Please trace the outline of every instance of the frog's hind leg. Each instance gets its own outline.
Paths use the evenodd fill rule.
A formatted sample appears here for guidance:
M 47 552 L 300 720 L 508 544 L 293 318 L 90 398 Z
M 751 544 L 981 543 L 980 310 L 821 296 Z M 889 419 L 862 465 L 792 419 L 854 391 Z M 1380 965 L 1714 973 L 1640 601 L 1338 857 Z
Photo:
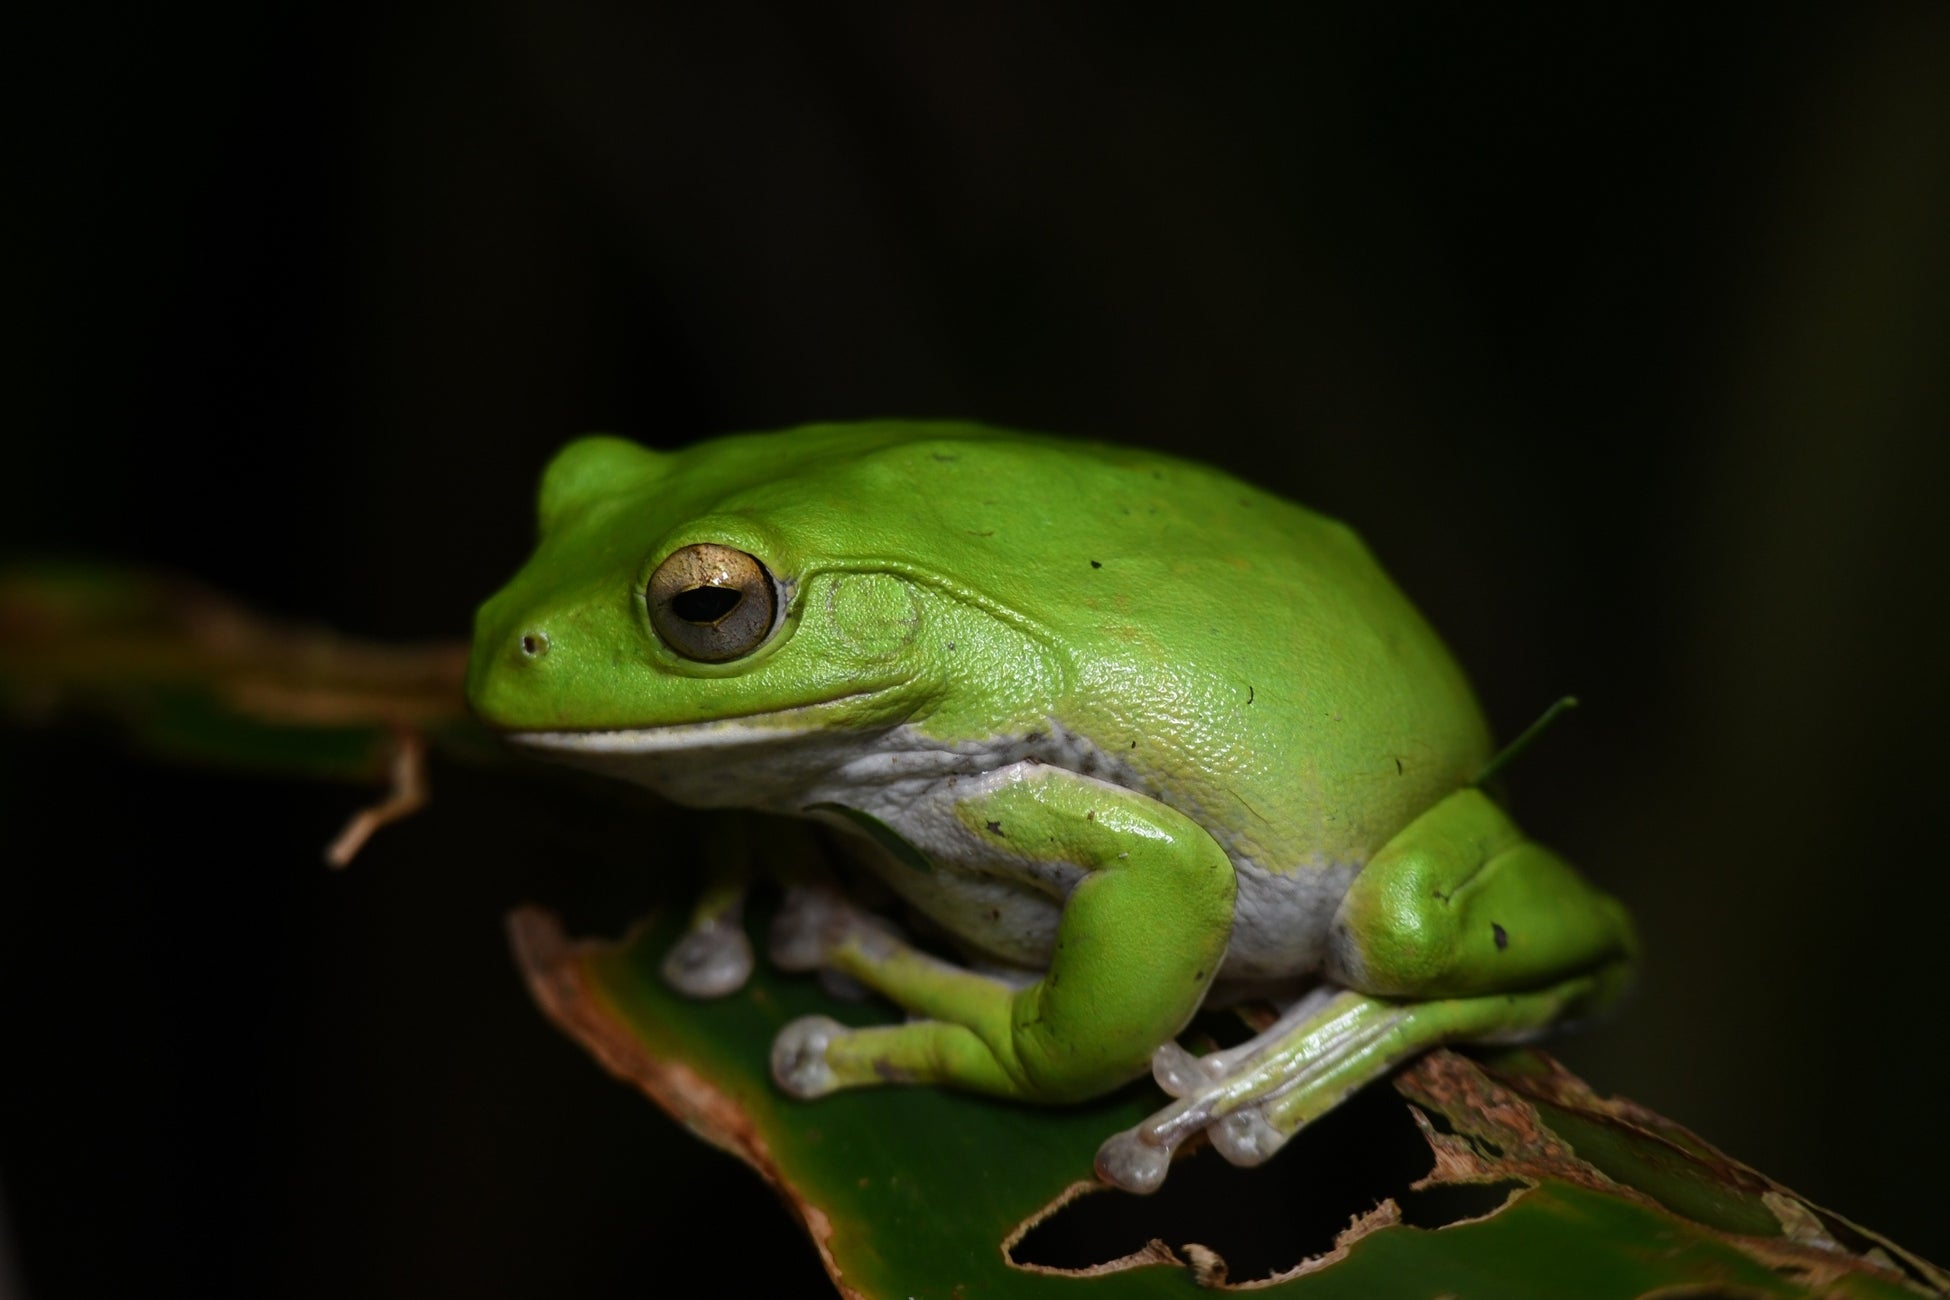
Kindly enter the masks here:
M 1202 1130 L 1225 1158 L 1235 1165 L 1255 1165 L 1273 1156 L 1294 1134 L 1357 1091 L 1428 1048 L 1452 1041 L 1520 1041 L 1543 1031 L 1574 1007 L 1602 995 L 1606 976 L 1587 974 L 1532 992 L 1424 1002 L 1397 1002 L 1340 989 L 1323 1003 L 1300 1004 L 1263 1033 L 1227 1053 L 1228 1063 L 1191 1055 L 1173 1044 L 1161 1049 L 1153 1069 L 1159 1085 L 1180 1098 L 1134 1128 L 1116 1134 L 1099 1149 L 1096 1169 L 1105 1180 L 1131 1192 L 1148 1193 L 1161 1185 L 1176 1147 Z
M 1268 1030 L 1239 1047 L 1198 1059 L 1169 1043 L 1154 1056 L 1153 1074 L 1178 1100 L 1143 1123 L 1106 1141 L 1097 1160 L 1105 1180 L 1133 1191 L 1153 1191 L 1165 1177 L 1173 1148 L 1199 1130 L 1234 1164 L 1255 1164 L 1269 1157 L 1296 1132 L 1359 1089 L 1430 1046 L 1457 1041 L 1514 1041 L 1535 1036 L 1557 1022 L 1610 1003 L 1624 989 L 1635 944 L 1626 915 L 1614 901 L 1591 889 L 1561 859 L 1528 841 L 1480 791 L 1469 788 L 1440 803 L 1385 846 L 1357 877 L 1336 916 L 1328 976 L 1345 987 L 1304 998 Z

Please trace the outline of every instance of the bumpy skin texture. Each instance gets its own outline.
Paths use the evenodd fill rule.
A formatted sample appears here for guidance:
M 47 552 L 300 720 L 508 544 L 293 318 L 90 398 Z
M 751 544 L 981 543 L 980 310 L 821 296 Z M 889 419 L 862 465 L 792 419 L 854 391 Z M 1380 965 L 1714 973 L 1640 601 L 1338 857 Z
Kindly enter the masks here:
M 1337 1070 L 1303 1105 L 1289 1096 L 1295 1068 L 1272 1040 L 1241 1059 L 1267 1108 L 1234 1128 L 1290 1130 L 1399 1057 L 1445 1037 L 1524 1033 L 1610 993 L 1633 947 L 1625 914 L 1519 832 L 1470 783 L 1490 757 L 1489 736 L 1465 680 L 1443 646 L 1348 529 L 1208 468 L 1157 454 L 958 425 L 885 422 L 726 438 L 665 454 L 598 437 L 565 448 L 544 477 L 539 549 L 519 575 L 480 610 L 468 690 L 480 716 L 526 743 L 699 804 L 811 817 L 838 826 L 897 895 L 957 938 L 970 955 L 1039 974 L 1026 982 L 979 976 L 918 952 L 846 907 L 787 907 L 794 961 L 843 973 L 926 1017 L 911 1024 L 850 1034 L 827 1021 L 788 1027 L 775 1054 L 775 1075 L 795 1093 L 912 1079 L 1049 1102 L 1088 1097 L 1126 1081 L 1169 1044 L 1214 981 L 1320 978 L 1365 1000 L 1317 1014 L 1372 1017 L 1423 1002 L 1390 1057 Z M 694 631 L 734 642 L 728 655 L 652 618 L 659 591 L 695 586 L 723 555 L 753 557 L 745 604 Z M 750 959 L 695 936 L 671 978 L 696 970 L 700 995 L 735 987 Z M 1108 1177 L 1142 1191 L 1182 1130 L 1220 1118 L 1201 1101 Z M 741 942 L 734 892 L 715 884 L 698 929 Z M 1545 997 L 1503 1017 L 1486 998 L 1512 989 Z M 1287 1034 L 1328 1055 L 1317 1017 Z

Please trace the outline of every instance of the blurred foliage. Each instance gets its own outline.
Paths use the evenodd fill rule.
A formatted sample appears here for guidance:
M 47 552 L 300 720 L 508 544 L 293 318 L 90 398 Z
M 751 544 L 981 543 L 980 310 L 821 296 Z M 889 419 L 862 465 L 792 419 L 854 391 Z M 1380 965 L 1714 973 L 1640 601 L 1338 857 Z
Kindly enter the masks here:
M 450 750 L 487 759 L 499 749 L 469 716 L 462 688 L 468 647 L 459 641 L 410 647 L 363 643 L 317 627 L 274 624 L 185 579 L 105 566 L 48 566 L 0 571 L 0 704 L 21 721 L 105 721 L 138 744 L 165 757 L 218 764 L 254 772 L 372 783 L 386 779 L 402 737 L 435 736 Z

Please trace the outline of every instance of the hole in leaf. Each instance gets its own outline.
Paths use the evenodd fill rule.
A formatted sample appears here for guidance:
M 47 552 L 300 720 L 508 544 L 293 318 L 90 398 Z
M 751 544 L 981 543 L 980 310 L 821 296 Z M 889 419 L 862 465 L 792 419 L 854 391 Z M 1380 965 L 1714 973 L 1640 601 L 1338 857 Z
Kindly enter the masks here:
M 1332 1249 L 1336 1238 L 1355 1219 L 1388 1197 L 1403 1198 L 1410 1184 L 1431 1171 L 1434 1159 L 1405 1102 L 1386 1085 L 1366 1089 L 1298 1134 L 1274 1159 L 1255 1169 L 1234 1168 L 1209 1148 L 1177 1161 L 1159 1192 L 1147 1198 L 1109 1191 L 1079 1197 L 1030 1230 L 1010 1252 L 1011 1263 L 1069 1270 L 1085 1270 L 1141 1250 L 1154 1238 L 1176 1248 L 1199 1242 L 1225 1260 L 1232 1284 L 1265 1278 Z M 1452 1223 L 1439 1204 L 1430 1216 Z M 1472 1217 L 1475 1208 L 1453 1217 Z
M 1396 1198 L 1404 1223 L 1417 1228 L 1435 1230 L 1464 1220 L 1484 1217 L 1503 1207 L 1512 1195 L 1527 1185 L 1517 1180 L 1502 1180 L 1491 1183 L 1444 1183 L 1398 1194 Z
M 1444 1136 L 1457 1138 L 1492 1160 L 1500 1159 L 1504 1154 L 1503 1148 L 1497 1143 L 1479 1135 L 1464 1133 L 1456 1128 L 1445 1113 L 1431 1106 L 1422 1112 L 1434 1131 Z
M 1893 1252 L 1884 1248 L 1884 1243 L 1866 1234 L 1849 1222 L 1820 1207 L 1796 1200 L 1794 1205 L 1813 1219 L 1838 1245 L 1860 1257 L 1872 1260 L 1885 1267 L 1903 1274 L 1920 1287 L 1928 1288 L 1938 1284 L 1899 1250 Z M 1777 1272 L 1788 1272 L 1777 1265 Z

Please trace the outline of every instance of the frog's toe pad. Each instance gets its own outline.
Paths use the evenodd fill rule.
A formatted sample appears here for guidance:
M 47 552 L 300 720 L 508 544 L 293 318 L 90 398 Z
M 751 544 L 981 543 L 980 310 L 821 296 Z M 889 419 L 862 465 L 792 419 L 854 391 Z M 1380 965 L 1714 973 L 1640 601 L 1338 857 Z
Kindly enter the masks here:
M 768 952 L 772 962 L 782 970 L 800 972 L 828 968 L 837 949 L 850 944 L 872 960 L 885 960 L 904 940 L 900 927 L 888 919 L 860 910 L 843 897 L 827 890 L 797 889 L 789 891 L 773 921 L 768 940 Z
M 842 1085 L 826 1059 L 827 1046 L 836 1038 L 848 1032 L 845 1026 L 829 1017 L 805 1016 L 788 1023 L 774 1039 L 771 1056 L 771 1073 L 778 1086 L 788 1094 L 803 1099 L 816 1098 L 836 1090 Z
M 1208 1138 L 1225 1159 L 1236 1166 L 1251 1167 L 1270 1159 L 1286 1142 L 1292 1134 L 1279 1132 L 1264 1116 L 1257 1105 L 1235 1110 L 1212 1123 L 1206 1130 Z
M 1117 1133 L 1101 1145 L 1095 1159 L 1095 1168 L 1100 1178 L 1119 1189 L 1136 1194 L 1148 1194 L 1157 1190 L 1165 1179 L 1171 1159 L 1171 1149 L 1145 1141 L 1134 1128 Z
M 1154 1052 L 1151 1063 L 1153 1077 L 1163 1091 L 1176 1098 L 1184 1098 L 1209 1088 L 1221 1075 L 1173 1040 L 1167 1040 Z
M 810 971 L 822 966 L 851 919 L 851 909 L 836 895 L 823 890 L 793 889 L 788 891 L 773 920 L 769 935 L 768 952 L 773 964 L 783 970 L 797 972 Z
M 727 921 L 718 921 L 692 929 L 669 950 L 661 966 L 661 972 L 666 983 L 688 997 L 703 999 L 723 997 L 743 987 L 754 969 L 754 956 L 750 942 L 741 926 Z

